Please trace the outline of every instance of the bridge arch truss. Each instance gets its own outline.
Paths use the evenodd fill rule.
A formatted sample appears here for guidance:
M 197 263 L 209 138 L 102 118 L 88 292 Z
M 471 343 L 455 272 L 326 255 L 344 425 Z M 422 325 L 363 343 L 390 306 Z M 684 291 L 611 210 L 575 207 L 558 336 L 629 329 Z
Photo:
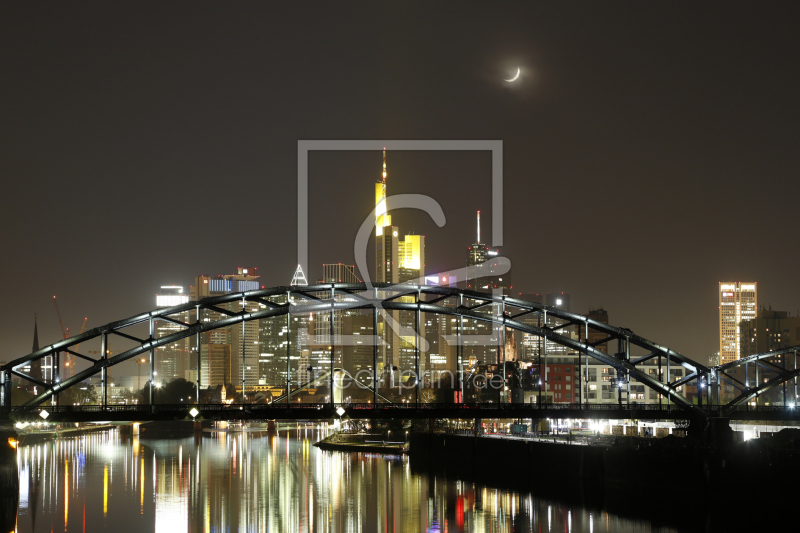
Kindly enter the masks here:
M 694 415 L 708 416 L 710 411 L 703 408 L 703 397 L 709 405 L 712 396 L 710 384 L 725 381 L 736 384 L 728 374 L 737 365 L 776 366 L 767 360 L 790 352 L 796 354 L 798 347 L 763 354 L 718 367 L 710 368 L 666 347 L 634 334 L 631 330 L 602 323 L 591 318 L 542 304 L 503 296 L 445 287 L 377 283 L 368 285 L 335 283 L 306 286 L 287 286 L 216 296 L 172 307 L 158 309 L 98 327 L 13 360 L 0 368 L 0 391 L 3 408 L 10 409 L 11 377 L 16 376 L 38 385 L 43 391 L 25 405 L 35 407 L 92 376 L 100 373 L 103 386 L 102 404 L 107 405 L 108 368 L 149 353 L 150 383 L 154 380 L 155 350 L 190 336 L 255 320 L 312 313 L 330 313 L 331 363 L 331 390 L 333 381 L 334 322 L 336 313 L 350 309 L 372 309 L 374 325 L 382 312 L 403 311 L 416 313 L 418 339 L 420 313 L 433 313 L 458 318 L 458 335 L 463 339 L 463 318 L 490 324 L 499 330 L 514 330 L 530 334 L 568 349 L 588 363 L 590 358 L 612 367 L 627 380 L 634 379 Z M 768 382 L 750 388 L 745 382 L 740 394 L 724 407 L 729 411 L 771 388 L 795 379 L 795 399 L 798 370 L 782 368 L 779 374 Z M 54 377 L 47 383 L 21 372 L 20 368 L 48 357 L 53 357 Z M 672 381 L 662 381 L 661 376 L 644 372 L 640 366 L 656 357 L 666 367 L 668 378 L 672 366 L 685 368 L 685 375 Z M 89 361 L 89 367 L 63 380 L 59 377 L 59 359 L 63 353 Z M 134 343 L 134 347 L 112 356 L 108 354 L 109 339 L 119 336 Z M 100 358 L 93 358 L 77 351 L 79 345 L 98 338 L 101 345 Z M 156 339 L 154 325 L 159 320 L 173 323 L 182 330 Z M 680 387 L 693 381 L 698 385 L 698 405 L 678 391 Z M 563 334 L 563 328 L 581 326 L 584 339 L 576 339 Z M 131 334 L 132 327 L 148 325 L 149 337 L 141 338 Z M 463 384 L 463 344 L 459 342 L 459 382 Z M 615 343 L 619 349 L 613 354 L 603 352 L 597 346 Z M 212 312 L 223 318 L 209 321 L 199 320 L 203 312 Z M 200 391 L 200 349 L 197 349 L 197 390 Z M 603 338 L 594 342 L 588 340 L 588 331 L 600 332 Z M 415 342 L 416 368 L 419 377 L 420 343 Z M 196 316 L 194 322 L 177 321 L 176 315 L 192 316 Z M 581 374 L 581 390 L 588 389 L 588 377 Z M 632 347 L 644 350 L 646 355 L 631 356 Z M 248 304 L 260 304 L 258 311 L 248 311 Z M 536 325 L 523 317 L 537 317 Z M 557 325 L 548 322 L 548 317 L 557 319 Z M 237 302 L 240 306 L 240 311 L 231 311 Z M 498 346 L 498 364 L 503 348 Z

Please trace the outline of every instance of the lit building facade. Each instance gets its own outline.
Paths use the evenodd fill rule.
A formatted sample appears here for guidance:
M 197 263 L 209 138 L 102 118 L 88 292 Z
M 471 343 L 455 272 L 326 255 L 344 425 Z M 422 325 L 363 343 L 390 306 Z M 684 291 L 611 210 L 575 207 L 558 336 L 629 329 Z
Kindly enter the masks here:
M 375 240 L 376 262 L 376 275 L 375 280 L 379 282 L 398 283 L 424 278 L 425 256 L 425 236 L 410 234 L 400 239 L 399 234 L 399 228 L 392 225 L 391 217 L 388 213 L 386 187 L 387 181 L 386 153 L 384 149 L 382 179 L 375 184 L 376 220 Z
M 744 283 L 740 282 L 719 282 L 719 325 L 720 363 L 725 364 L 741 358 L 741 340 L 739 326 L 742 321 L 755 319 L 757 312 L 757 284 L 753 282 Z
M 784 311 L 774 311 L 770 309 L 763 309 L 758 312 L 758 317 L 753 319 L 743 319 L 739 325 L 741 344 L 741 357 L 772 351 L 800 344 L 800 317 L 793 317 Z
M 177 378 L 187 379 L 187 372 L 193 368 L 190 355 L 193 351 L 192 338 L 188 337 L 163 346 L 158 347 L 155 352 L 155 369 L 157 382 L 167 382 Z M 185 294 L 182 286 L 171 285 L 160 287 L 160 291 L 156 296 L 156 307 L 160 309 L 181 305 L 189 302 L 189 295 Z M 175 323 L 159 319 L 155 324 L 155 338 L 159 339 L 184 330 L 185 328 Z M 188 324 L 190 320 L 189 311 L 169 316 L 170 318 Z
M 410 282 L 423 285 L 425 276 L 425 237 L 421 235 L 407 234 L 401 240 L 399 227 L 393 226 L 387 205 L 387 177 L 386 152 L 384 148 L 383 157 L 382 179 L 375 184 L 375 242 L 376 264 L 375 278 L 377 282 L 397 283 Z M 410 372 L 415 371 L 416 353 L 418 340 L 417 335 L 398 334 L 397 329 L 416 328 L 416 313 L 393 311 L 388 313 L 389 318 L 396 324 L 395 328 L 388 327 L 386 321 L 381 319 L 377 333 L 386 341 L 381 345 L 377 372 L 384 377 L 384 382 L 394 386 L 407 379 Z M 413 301 L 414 297 L 402 297 L 403 301 Z M 421 329 L 425 319 L 423 315 L 420 326 Z M 425 371 L 422 364 L 419 369 L 421 373 Z
M 229 364 L 225 370 L 224 375 L 228 382 L 241 387 L 243 376 L 248 385 L 258 385 L 259 377 L 259 321 L 249 321 L 229 327 L 217 329 L 201 334 L 200 344 L 217 345 L 229 345 L 230 353 Z M 257 269 L 239 267 L 236 274 L 214 276 L 197 276 L 191 290 L 191 296 L 193 300 L 214 296 L 260 289 Z M 216 321 L 227 316 L 212 310 L 204 310 L 200 322 Z M 225 304 L 228 311 L 241 312 L 243 303 L 238 301 Z M 261 308 L 261 304 L 254 302 L 246 302 L 245 309 L 249 312 L 255 312 Z M 221 383 L 207 383 L 201 379 L 201 386 L 215 385 Z
M 476 242 L 468 246 L 465 281 L 463 286 L 467 289 L 477 291 L 509 295 L 512 288 L 510 272 L 504 272 L 495 264 L 490 261 L 499 255 L 499 250 L 492 250 L 485 244 L 481 242 L 480 233 L 480 211 L 477 211 L 477 238 Z

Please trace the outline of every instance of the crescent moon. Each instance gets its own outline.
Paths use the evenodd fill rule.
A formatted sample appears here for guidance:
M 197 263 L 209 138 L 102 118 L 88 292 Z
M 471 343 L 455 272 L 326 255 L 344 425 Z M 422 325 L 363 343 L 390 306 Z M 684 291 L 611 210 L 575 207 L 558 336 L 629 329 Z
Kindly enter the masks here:
M 509 79 L 508 79 L 503 80 L 507 82 L 512 82 L 516 80 L 520 75 L 520 69 L 518 66 L 518 70 L 516 74 L 513 78 Z

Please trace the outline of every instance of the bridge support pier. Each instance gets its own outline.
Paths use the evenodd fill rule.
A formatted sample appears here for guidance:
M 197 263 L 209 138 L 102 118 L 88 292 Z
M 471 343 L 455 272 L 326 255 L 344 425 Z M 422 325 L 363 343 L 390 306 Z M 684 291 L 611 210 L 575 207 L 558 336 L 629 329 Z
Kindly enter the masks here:
M 707 446 L 719 449 L 728 447 L 734 442 L 733 433 L 727 418 L 715 417 L 709 418 L 691 418 L 687 437 L 700 441 Z
M 272 420 L 268 420 L 267 427 L 268 432 L 271 433 L 276 433 L 277 431 L 277 427 L 276 422 L 273 418 Z

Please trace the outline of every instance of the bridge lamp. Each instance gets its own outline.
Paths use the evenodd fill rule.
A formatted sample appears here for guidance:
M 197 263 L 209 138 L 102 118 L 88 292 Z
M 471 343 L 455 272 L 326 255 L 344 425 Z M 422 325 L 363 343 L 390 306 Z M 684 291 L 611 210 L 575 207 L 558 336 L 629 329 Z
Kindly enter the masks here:
M 344 415 L 346 411 L 340 406 L 341 407 L 338 407 L 336 411 L 337 413 L 340 417 Z
M 189 413 L 193 418 L 194 419 L 199 413 L 199 411 L 195 408 L 193 407 L 189 412 Z
M 39 414 L 40 417 L 44 420 L 45 420 L 48 418 L 49 414 L 49 412 L 43 409 Z

